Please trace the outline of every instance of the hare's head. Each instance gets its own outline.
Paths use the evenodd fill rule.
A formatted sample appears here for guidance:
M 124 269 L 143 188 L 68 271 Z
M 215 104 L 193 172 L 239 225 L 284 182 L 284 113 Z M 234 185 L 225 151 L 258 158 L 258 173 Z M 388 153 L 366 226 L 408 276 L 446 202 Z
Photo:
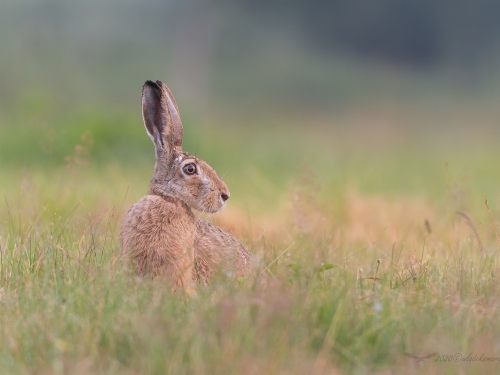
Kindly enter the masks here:
M 226 184 L 221 180 L 213 168 L 206 162 L 194 156 L 182 151 L 183 129 L 177 105 L 168 87 L 160 81 L 146 81 L 143 88 L 142 97 L 142 108 L 143 118 L 147 133 L 154 143 L 156 152 L 156 164 L 150 186 L 150 194 L 175 197 L 197 210 L 213 213 L 222 209 L 230 194 Z

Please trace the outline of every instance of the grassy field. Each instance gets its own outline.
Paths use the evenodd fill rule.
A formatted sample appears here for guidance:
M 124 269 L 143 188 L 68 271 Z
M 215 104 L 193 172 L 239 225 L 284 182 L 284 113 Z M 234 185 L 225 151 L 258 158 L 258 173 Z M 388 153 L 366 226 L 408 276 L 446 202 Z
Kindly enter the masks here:
M 202 123 L 194 117 L 185 116 L 185 149 L 207 160 L 223 175 L 232 192 L 227 210 L 210 218 L 240 239 L 259 260 L 258 276 L 236 282 L 219 278 L 206 287 L 199 286 L 197 299 L 171 293 L 162 280 L 138 279 L 128 272 L 122 261 L 118 244 L 119 226 L 125 210 L 146 192 L 153 165 L 153 148 L 143 129 L 139 113 L 129 116 L 110 113 L 72 114 L 53 123 L 43 109 L 27 103 L 22 117 L 9 116 L 0 130 L 0 256 L 0 367 L 5 374 L 407 374 L 487 374 L 498 372 L 500 365 L 500 290 L 498 280 L 500 276 L 500 180 L 498 132 L 484 126 L 495 113 L 482 111 L 425 113 L 404 109 L 397 111 L 347 111 L 335 118 L 286 120 L 269 118 L 246 120 L 222 117 Z M 420 363 L 410 355 L 423 357 L 434 353 L 438 354 Z M 398 125 L 409 122 L 413 131 L 403 130 Z

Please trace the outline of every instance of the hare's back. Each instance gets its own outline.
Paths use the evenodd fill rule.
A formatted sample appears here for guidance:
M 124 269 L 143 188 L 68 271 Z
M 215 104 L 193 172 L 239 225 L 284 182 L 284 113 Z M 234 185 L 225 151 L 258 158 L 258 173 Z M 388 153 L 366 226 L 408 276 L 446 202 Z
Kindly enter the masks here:
M 196 221 L 195 258 L 196 267 L 201 271 L 203 279 L 209 279 L 212 272 L 221 267 L 226 273 L 230 273 L 234 270 L 237 276 L 243 276 L 249 272 L 252 267 L 253 261 L 252 257 L 246 248 L 240 243 L 230 234 L 218 227 L 208 222 L 198 218 Z

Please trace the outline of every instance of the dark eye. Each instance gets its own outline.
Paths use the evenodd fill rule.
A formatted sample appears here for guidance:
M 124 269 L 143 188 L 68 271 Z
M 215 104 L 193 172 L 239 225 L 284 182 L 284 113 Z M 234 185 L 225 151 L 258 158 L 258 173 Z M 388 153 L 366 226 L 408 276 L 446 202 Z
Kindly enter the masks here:
M 188 175 L 192 175 L 196 173 L 197 171 L 196 165 L 193 163 L 192 163 L 185 165 L 183 168 L 183 172 L 187 174 Z

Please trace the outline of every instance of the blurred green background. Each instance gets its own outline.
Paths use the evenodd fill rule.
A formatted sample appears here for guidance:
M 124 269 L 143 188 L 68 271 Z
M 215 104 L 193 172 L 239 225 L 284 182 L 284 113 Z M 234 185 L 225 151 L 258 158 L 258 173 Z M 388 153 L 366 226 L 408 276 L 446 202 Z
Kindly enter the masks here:
M 450 175 L 477 187 L 477 195 L 496 194 L 499 155 L 500 41 L 500 3 L 489 0 L 404 2 L 391 0 L 325 1 L 316 0 L 228 1 L 91 0 L 87 1 L 38 0 L 3 0 L 0 6 L 0 185 L 7 196 L 12 196 L 27 173 L 37 175 L 37 189 L 54 182 L 55 175 L 69 166 L 105 184 L 121 199 L 130 185 L 132 202 L 146 189 L 153 165 L 153 148 L 143 129 L 140 108 L 141 86 L 146 79 L 160 79 L 170 87 L 178 101 L 185 128 L 185 149 L 207 160 L 224 176 L 232 191 L 235 205 L 251 207 L 254 199 L 266 205 L 277 200 L 307 165 L 331 192 L 350 184 L 362 192 L 417 193 L 429 199 L 440 200 Z

